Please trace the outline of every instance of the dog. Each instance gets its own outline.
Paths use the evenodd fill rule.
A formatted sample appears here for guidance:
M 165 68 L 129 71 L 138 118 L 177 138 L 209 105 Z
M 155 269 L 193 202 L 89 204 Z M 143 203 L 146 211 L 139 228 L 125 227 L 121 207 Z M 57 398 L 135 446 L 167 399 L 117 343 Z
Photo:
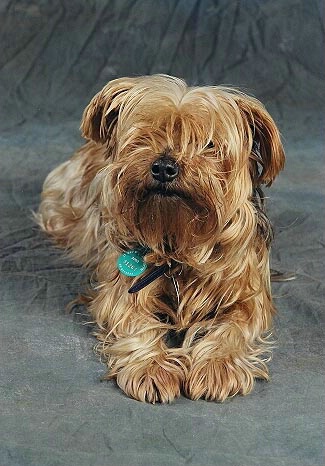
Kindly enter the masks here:
M 273 236 L 272 226 L 266 214 L 262 186 L 269 186 L 284 166 L 285 157 L 278 128 L 260 101 L 236 89 L 219 86 L 189 87 L 183 80 L 166 75 L 112 79 L 90 102 L 83 114 L 81 130 L 87 141 L 73 157 L 53 170 L 45 180 L 37 220 L 42 229 L 79 264 L 90 269 L 94 281 L 87 299 L 90 313 L 96 323 L 97 349 L 107 362 L 109 370 L 106 379 L 113 379 L 128 396 L 141 401 L 166 403 L 183 394 L 193 400 L 202 398 L 221 402 L 237 394 L 246 395 L 253 389 L 255 379 L 268 379 L 267 363 L 271 357 L 272 343 L 270 338 L 275 310 L 270 291 L 269 249 Z

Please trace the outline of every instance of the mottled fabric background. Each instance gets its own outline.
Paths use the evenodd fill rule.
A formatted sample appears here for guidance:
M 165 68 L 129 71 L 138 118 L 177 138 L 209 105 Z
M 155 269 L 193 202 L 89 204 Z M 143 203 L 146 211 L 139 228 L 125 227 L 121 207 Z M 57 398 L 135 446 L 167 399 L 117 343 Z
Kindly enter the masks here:
M 103 466 L 180 466 L 324 466 L 324 164 L 324 3 L 316 0 L 47 0 L 0 0 L 0 7 L 0 313 L 0 466 Z M 271 265 L 278 270 L 297 272 L 297 281 L 272 285 L 278 312 L 275 324 L 278 346 L 271 361 L 271 383 L 258 382 L 251 396 L 231 399 L 222 404 L 202 401 L 193 402 L 182 397 L 171 405 L 148 405 L 129 399 L 111 382 L 99 382 L 106 368 L 92 351 L 94 342 L 82 308 L 71 314 L 66 314 L 65 307 L 82 289 L 86 279 L 82 272 L 61 256 L 39 232 L 32 220 L 32 210 L 37 208 L 43 179 L 50 170 L 69 156 L 82 143 L 78 129 L 82 110 L 92 96 L 112 77 L 167 72 L 185 78 L 192 84 L 232 84 L 262 99 L 280 127 L 287 155 L 286 169 L 267 193 L 269 210 L 276 232 Z

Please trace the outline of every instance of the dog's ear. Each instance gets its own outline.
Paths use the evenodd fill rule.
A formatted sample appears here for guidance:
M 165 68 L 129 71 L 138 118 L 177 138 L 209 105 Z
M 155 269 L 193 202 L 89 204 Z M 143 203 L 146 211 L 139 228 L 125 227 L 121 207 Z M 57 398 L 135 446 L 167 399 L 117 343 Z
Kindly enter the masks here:
M 134 87 L 138 80 L 137 78 L 120 78 L 111 81 L 97 94 L 93 98 L 84 111 L 80 127 L 83 137 L 94 140 L 94 141 L 103 143 L 111 137 L 117 122 L 120 108 L 125 98 L 128 91 Z
M 263 184 L 270 186 L 277 175 L 283 169 L 285 160 L 284 150 L 281 140 L 279 131 L 274 121 L 263 105 L 256 99 L 250 97 L 246 98 L 238 98 L 237 103 L 241 112 L 247 123 L 247 129 L 250 133 L 248 138 L 252 147 L 250 157 L 250 169 L 253 185 L 256 186 Z

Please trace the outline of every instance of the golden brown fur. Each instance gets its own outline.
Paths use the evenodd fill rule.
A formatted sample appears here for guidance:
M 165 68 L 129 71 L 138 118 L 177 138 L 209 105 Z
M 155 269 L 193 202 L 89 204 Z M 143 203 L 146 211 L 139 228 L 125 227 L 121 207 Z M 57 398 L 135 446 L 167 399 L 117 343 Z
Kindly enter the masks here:
M 182 80 L 164 75 L 117 79 L 108 83 L 92 100 L 84 112 L 81 129 L 88 142 L 69 160 L 51 172 L 47 177 L 37 218 L 42 228 L 79 263 L 90 268 L 97 279 L 88 308 L 97 323 L 98 350 L 107 358 L 109 374 L 128 395 L 142 401 L 157 402 L 170 402 L 182 392 L 192 399 L 203 398 L 222 401 L 231 395 L 250 393 L 255 378 L 267 379 L 266 355 L 270 349 L 267 338 L 274 309 L 270 293 L 269 262 L 269 247 L 272 231 L 263 206 L 262 184 L 270 185 L 284 164 L 284 155 L 278 131 L 271 117 L 259 101 L 236 90 L 220 87 L 188 87 Z M 149 248 L 145 259 L 150 267 L 172 261 L 179 264 L 176 278 L 179 286 L 179 301 L 172 280 L 164 275 L 134 295 L 128 293 L 129 287 L 139 279 L 121 275 L 116 266 L 117 257 L 124 251 L 141 247 Z M 150 172 L 151 163 L 164 154 L 176 161 L 179 167 L 179 176 L 167 185 L 165 195 L 160 194 Z

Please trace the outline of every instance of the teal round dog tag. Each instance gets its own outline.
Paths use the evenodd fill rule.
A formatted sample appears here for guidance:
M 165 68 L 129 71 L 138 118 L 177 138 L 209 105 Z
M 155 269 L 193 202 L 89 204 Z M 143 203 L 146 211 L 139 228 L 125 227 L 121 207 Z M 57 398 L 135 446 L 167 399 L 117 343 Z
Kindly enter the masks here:
M 118 257 L 117 264 L 118 269 L 123 275 L 133 277 L 140 275 L 147 269 L 147 265 L 144 261 L 142 256 L 139 251 L 135 250 L 131 250 L 124 253 Z

